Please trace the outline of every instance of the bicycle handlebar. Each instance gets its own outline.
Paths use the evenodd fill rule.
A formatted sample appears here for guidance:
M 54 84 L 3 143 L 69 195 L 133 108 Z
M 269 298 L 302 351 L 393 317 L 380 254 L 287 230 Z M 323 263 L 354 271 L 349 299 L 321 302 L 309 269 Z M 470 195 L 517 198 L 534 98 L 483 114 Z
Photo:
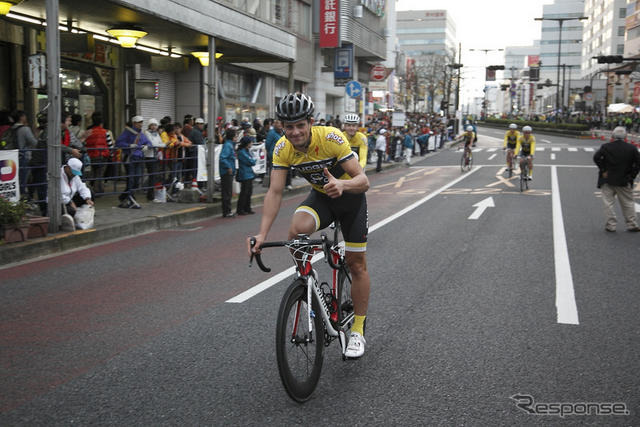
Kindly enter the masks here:
M 333 242 L 328 239 L 325 233 L 322 233 L 320 239 L 297 239 L 286 241 L 281 241 L 265 242 L 260 245 L 259 249 L 263 249 L 269 247 L 278 247 L 294 245 L 307 246 L 319 246 L 323 249 L 325 260 L 333 269 L 339 269 L 340 267 L 335 264 L 331 256 L 331 247 Z M 261 254 L 252 252 L 250 258 L 249 268 L 251 267 L 254 256 L 260 269 L 265 272 L 271 272 L 271 268 L 265 266 L 261 258 Z M 251 237 L 250 240 L 251 248 L 255 247 L 256 241 L 255 237 Z

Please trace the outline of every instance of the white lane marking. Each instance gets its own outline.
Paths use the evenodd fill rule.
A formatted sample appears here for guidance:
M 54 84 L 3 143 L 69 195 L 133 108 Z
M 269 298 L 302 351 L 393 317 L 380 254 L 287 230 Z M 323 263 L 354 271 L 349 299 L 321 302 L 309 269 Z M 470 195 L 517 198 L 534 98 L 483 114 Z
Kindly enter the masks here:
M 556 159 L 556 155 L 552 153 L 550 156 L 551 161 L 552 160 L 555 160 Z
M 476 220 L 480 218 L 480 217 L 484 212 L 484 211 L 490 207 L 495 207 L 494 201 L 492 197 L 489 197 L 473 205 L 477 209 L 467 218 L 470 220 Z
M 491 160 L 497 156 L 497 154 L 493 153 L 495 154 L 493 154 L 487 159 L 490 160 Z
M 552 147 L 552 151 L 556 152 L 561 151 L 561 148 L 559 147 Z
M 469 172 L 459 177 L 414 203 L 379 222 L 370 227 L 368 231 L 369 234 L 407 213 L 423 204 L 434 197 L 481 169 L 483 167 L 479 166 L 473 169 Z M 262 282 L 226 301 L 228 303 L 242 303 L 256 295 L 282 281 L 295 273 L 295 269 L 293 266 Z M 325 257 L 323 253 L 317 253 L 312 259 L 312 264 Z
M 586 147 L 585 146 L 584 151 L 589 152 L 593 152 L 594 150 L 594 148 L 590 147 Z
M 551 142 L 551 141 L 544 139 L 543 139 L 540 141 L 550 144 Z
M 537 146 L 536 151 L 545 151 L 545 148 L 543 147 L 538 147 Z
M 498 150 L 498 148 L 489 148 L 488 147 L 487 152 L 494 152 Z
M 573 282 L 564 226 L 557 173 L 557 167 L 551 166 L 552 196 L 553 232 L 555 265 L 557 322 L 563 324 L 579 324 L 577 308 L 575 298 Z
M 471 152 L 478 152 L 482 151 L 482 148 L 476 148 L 471 150 L 473 151 Z
M 569 147 L 568 150 L 570 152 L 577 152 L 578 150 L 577 148 L 573 147 Z
M 635 211 L 638 213 L 640 213 L 640 205 L 639 203 L 635 203 Z

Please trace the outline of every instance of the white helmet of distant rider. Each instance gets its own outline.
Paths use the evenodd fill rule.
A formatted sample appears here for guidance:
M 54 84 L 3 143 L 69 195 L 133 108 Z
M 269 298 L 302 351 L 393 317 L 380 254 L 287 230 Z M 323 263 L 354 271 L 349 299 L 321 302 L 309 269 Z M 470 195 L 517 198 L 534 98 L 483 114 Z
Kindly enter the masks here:
M 517 125 L 515 123 L 511 123 L 509 126 L 510 131 L 511 130 L 515 130 L 517 129 Z
M 348 137 L 351 138 L 355 135 L 358 130 L 360 122 L 360 118 L 358 114 L 351 113 L 345 115 L 343 128 Z

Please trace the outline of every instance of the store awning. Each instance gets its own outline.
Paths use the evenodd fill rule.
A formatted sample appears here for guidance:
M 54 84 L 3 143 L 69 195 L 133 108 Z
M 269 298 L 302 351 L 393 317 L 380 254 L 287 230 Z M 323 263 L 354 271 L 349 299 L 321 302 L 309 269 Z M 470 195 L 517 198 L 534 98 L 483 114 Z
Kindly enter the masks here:
M 615 104 L 611 104 L 607 107 L 607 111 L 610 113 L 632 113 L 635 111 L 634 107 L 628 104 L 622 103 L 619 103 Z

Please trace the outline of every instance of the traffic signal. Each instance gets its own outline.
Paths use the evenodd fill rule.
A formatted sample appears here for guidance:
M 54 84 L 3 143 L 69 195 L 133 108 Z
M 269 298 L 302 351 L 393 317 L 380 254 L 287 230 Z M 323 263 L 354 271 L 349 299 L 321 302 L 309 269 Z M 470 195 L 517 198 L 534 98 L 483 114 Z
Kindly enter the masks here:
M 539 67 L 530 67 L 529 72 L 529 78 L 531 82 L 539 81 L 540 71 Z
M 502 84 L 501 87 L 501 91 L 505 91 L 509 89 L 509 84 Z
M 621 55 L 610 55 L 608 56 L 598 56 L 596 57 L 597 61 L 597 63 L 602 64 L 618 63 L 622 63 L 623 61 L 623 56 Z

